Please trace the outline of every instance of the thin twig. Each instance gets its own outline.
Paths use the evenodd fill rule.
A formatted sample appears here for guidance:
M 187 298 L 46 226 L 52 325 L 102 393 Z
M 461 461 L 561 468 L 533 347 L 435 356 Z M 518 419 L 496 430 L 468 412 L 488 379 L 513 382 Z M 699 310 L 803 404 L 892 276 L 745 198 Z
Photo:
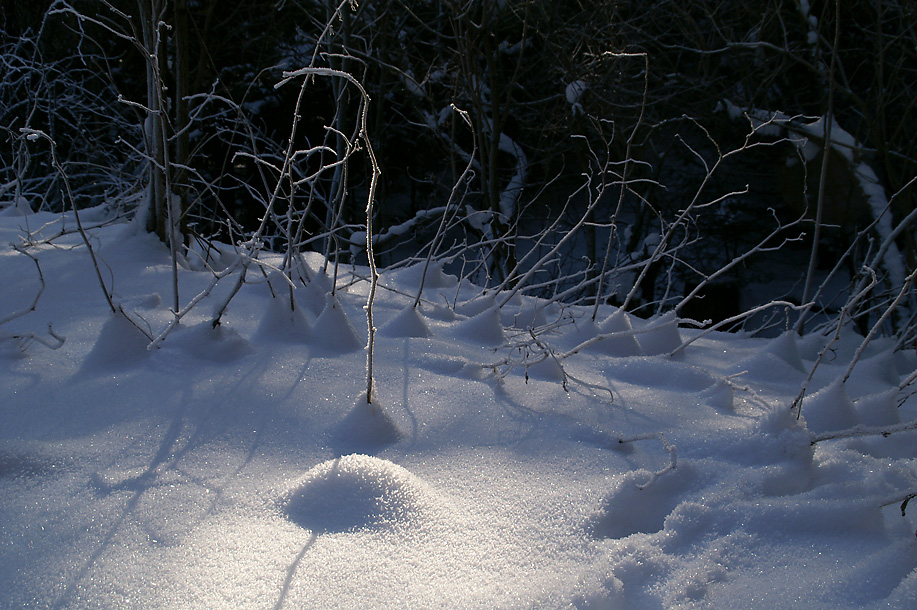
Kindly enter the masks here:
M 630 443 L 645 440 L 658 440 L 662 445 L 663 449 L 669 453 L 670 459 L 670 463 L 662 469 L 652 473 L 651 479 L 642 485 L 637 485 L 637 489 L 642 490 L 644 489 L 657 479 L 668 472 L 677 469 L 677 459 L 676 446 L 670 442 L 663 433 L 649 433 L 630 437 L 622 437 L 618 439 L 619 444 Z
M 896 433 L 913 430 L 917 430 L 917 421 L 914 421 L 895 425 L 880 427 L 875 427 L 857 426 L 840 431 L 825 433 L 813 436 L 810 442 L 813 445 L 828 440 L 869 436 L 880 436 L 887 437 Z

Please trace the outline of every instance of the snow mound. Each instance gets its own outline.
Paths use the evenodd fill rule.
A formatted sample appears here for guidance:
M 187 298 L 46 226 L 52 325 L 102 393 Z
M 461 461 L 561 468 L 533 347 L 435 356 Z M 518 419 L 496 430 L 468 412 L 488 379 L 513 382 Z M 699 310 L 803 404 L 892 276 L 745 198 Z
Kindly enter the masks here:
M 493 307 L 455 325 L 457 337 L 464 339 L 474 339 L 484 346 L 499 346 L 505 342 L 505 335 L 498 308 Z
M 735 405 L 735 391 L 733 385 L 724 379 L 718 379 L 714 384 L 702 391 L 699 395 L 707 404 L 718 411 L 725 412 L 733 412 Z
M 595 538 L 624 538 L 638 533 L 651 534 L 661 531 L 669 514 L 680 504 L 697 483 L 697 476 L 693 469 L 681 464 L 678 468 L 656 479 L 651 472 L 641 469 L 627 473 L 620 479 L 616 488 L 606 498 L 599 511 L 593 516 L 588 525 Z
M 380 329 L 380 335 L 390 337 L 408 337 L 423 338 L 432 336 L 431 332 L 417 307 L 408 307 L 399 313 Z
M 461 304 L 456 307 L 456 313 L 472 318 L 486 311 L 496 308 L 497 304 L 496 298 L 492 295 L 487 295 L 482 297 L 470 300 Z
M 620 333 L 619 335 L 610 337 L 597 344 L 597 350 L 612 356 L 622 357 L 644 355 L 643 350 L 634 335 L 630 334 L 633 330 L 630 318 L 621 310 L 617 310 L 605 319 L 598 328 L 604 334 Z
M 807 428 L 812 432 L 819 433 L 842 430 L 854 427 L 859 423 L 854 406 L 846 391 L 844 383 L 839 379 L 803 400 L 802 407 L 802 416 L 805 420 Z
M 147 347 L 150 341 L 142 332 L 121 313 L 117 312 L 110 315 L 104 323 L 98 338 L 90 353 L 87 357 L 85 367 L 90 368 L 98 367 L 107 368 L 125 368 L 135 365 L 146 359 L 149 353 Z
M 383 272 L 382 281 L 385 284 L 399 287 L 414 293 L 422 283 L 424 289 L 453 288 L 458 285 L 458 278 L 445 272 L 443 268 L 446 260 L 433 260 L 427 265 L 423 263 L 418 263 L 402 269 Z
M 673 361 L 664 358 L 645 356 L 611 361 L 606 368 L 607 375 L 610 379 L 630 384 L 636 387 L 666 389 L 671 391 L 695 393 L 710 389 L 717 383 L 718 379 L 706 371 L 696 366 Z
M 291 300 L 290 296 L 279 296 L 269 300 L 266 310 L 257 332 L 265 340 L 275 339 L 279 341 L 300 342 L 306 341 L 309 335 L 310 327 L 302 307 L 296 300 Z
M 325 306 L 312 328 L 311 339 L 314 345 L 329 355 L 333 355 L 356 351 L 364 348 L 364 341 L 360 338 L 336 297 L 329 293 L 326 297 Z
M 901 382 L 900 375 L 896 366 L 894 353 L 889 351 L 880 353 L 874 356 L 860 360 L 853 370 L 849 383 L 855 386 L 864 387 L 868 390 L 875 387 L 889 386 L 896 387 Z
M 386 530 L 410 525 L 430 511 L 437 502 L 437 496 L 430 486 L 406 469 L 387 460 L 360 454 L 352 454 L 321 463 L 310 470 L 290 487 L 279 502 L 287 517 L 296 524 L 317 533 L 326 533 L 368 530 Z
M 524 330 L 532 329 L 545 326 L 547 323 L 545 307 L 535 299 L 525 300 L 516 296 L 501 308 L 501 322 L 504 326 Z
M 234 329 L 224 324 L 218 324 L 215 328 L 209 320 L 202 323 L 189 327 L 175 334 L 174 344 L 182 346 L 189 353 L 198 359 L 218 363 L 227 363 L 236 361 L 255 352 L 252 345 Z
M 798 346 L 798 335 L 792 331 L 787 331 L 771 341 L 766 348 L 765 351 L 775 356 L 798 371 L 805 372 L 806 370 L 802 360 Z
M 652 329 L 638 335 L 637 340 L 644 353 L 651 356 L 670 353 L 681 346 L 682 341 L 678 327 L 675 312 L 668 312 L 650 321 L 646 328 Z
M 884 426 L 897 424 L 901 422 L 898 410 L 898 403 L 899 391 L 897 387 L 859 398 L 854 404 L 859 422 L 867 426 Z
M 14 201 L 8 201 L 0 202 L 0 217 L 6 217 L 29 216 L 34 213 L 28 201 L 24 197 L 18 196 L 20 197 L 14 197 Z
M 804 375 L 801 370 L 789 362 L 783 357 L 768 350 L 764 350 L 739 361 L 728 369 L 731 375 L 741 375 L 743 379 L 776 383 L 785 383 L 802 382 Z
M 600 323 L 593 320 L 591 314 L 587 314 L 580 317 L 574 315 L 571 325 L 565 331 L 565 339 L 571 348 L 575 348 L 579 351 L 610 356 L 618 358 L 632 356 L 643 356 L 643 352 L 634 335 L 630 321 L 624 312 L 617 310 Z
M 555 382 L 563 382 L 565 378 L 564 371 L 558 360 L 549 356 L 538 362 L 526 368 L 526 375 L 536 379 Z
M 378 398 L 374 398 L 373 404 L 366 401 L 365 391 L 357 399 L 354 406 L 344 419 L 332 429 L 332 443 L 338 453 L 346 453 L 359 451 L 364 452 L 378 451 L 386 446 L 396 443 L 401 439 L 402 435 L 396 424 L 378 403 Z

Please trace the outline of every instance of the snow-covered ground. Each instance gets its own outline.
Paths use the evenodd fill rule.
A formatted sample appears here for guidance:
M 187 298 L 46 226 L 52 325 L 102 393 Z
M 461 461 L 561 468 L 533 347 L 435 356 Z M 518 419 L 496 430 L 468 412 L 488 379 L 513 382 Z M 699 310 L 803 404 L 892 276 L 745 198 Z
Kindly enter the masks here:
M 499 311 L 475 288 L 433 269 L 419 311 L 411 308 L 422 268 L 384 272 L 376 303 L 376 409 L 364 404 L 367 284 L 343 268 L 335 301 L 328 298 L 321 278 L 295 290 L 295 312 L 283 284 L 254 271 L 214 330 L 212 312 L 234 283 L 224 279 L 155 350 L 144 335 L 108 309 L 89 256 L 73 233 L 27 249 L 38 261 L 47 286 L 34 310 L 0 325 L 0 608 L 232 609 L 477 608 L 794 608 L 917 608 L 917 502 L 902 516 L 901 502 L 917 489 L 917 431 L 813 441 L 817 436 L 859 425 L 888 428 L 917 419 L 917 399 L 895 389 L 917 366 L 914 352 L 889 353 L 887 341 L 875 340 L 846 383 L 836 384 L 861 339 L 849 333 L 817 370 L 799 420 L 788 411 L 825 339 L 818 336 L 769 340 L 717 333 L 697 340 L 672 358 L 666 354 L 699 331 L 613 315 L 609 307 L 594 324 L 585 310 L 516 299 Z M 105 282 L 124 309 L 158 335 L 170 321 L 171 271 L 167 250 L 151 237 L 119 224 L 91 231 Z M 6 245 L 0 252 L 0 319 L 30 306 L 41 284 L 34 261 Z M 61 228 L 59 217 L 43 215 L 0 217 L 0 244 L 21 242 L 24 224 L 48 237 Z M 210 272 L 180 270 L 182 305 L 210 283 Z M 58 350 L 10 335 L 30 333 L 54 343 L 47 324 L 65 341 Z M 593 335 L 617 333 L 575 354 L 567 353 Z

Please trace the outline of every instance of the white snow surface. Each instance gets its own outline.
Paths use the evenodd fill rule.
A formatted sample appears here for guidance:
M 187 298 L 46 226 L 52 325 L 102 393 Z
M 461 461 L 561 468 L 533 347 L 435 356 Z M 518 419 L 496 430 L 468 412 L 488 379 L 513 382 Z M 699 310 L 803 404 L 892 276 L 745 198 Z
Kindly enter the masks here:
M 383 272 L 376 303 L 375 398 L 366 404 L 365 351 L 353 348 L 354 335 L 365 342 L 367 285 L 341 268 L 334 300 L 313 285 L 272 293 L 268 282 L 243 285 L 215 330 L 210 323 L 214 307 L 233 286 L 228 279 L 190 313 L 156 350 L 128 321 L 109 312 L 85 248 L 73 233 L 29 249 L 39 262 L 47 286 L 35 309 L 0 326 L 0 608 L 277 609 L 307 608 L 604 609 L 783 608 L 917 608 L 917 504 L 902 515 L 901 500 L 917 490 L 916 432 L 827 440 L 811 445 L 814 436 L 854 425 L 892 425 L 917 419 L 915 400 L 894 389 L 917 365 L 914 352 L 893 353 L 878 339 L 844 385 L 837 382 L 861 338 L 846 335 L 814 376 L 799 420 L 788 411 L 825 339 L 788 335 L 772 340 L 712 333 L 670 357 L 666 350 L 697 332 L 668 320 L 646 322 L 606 308 L 594 323 L 587 308 L 547 306 L 526 296 L 496 310 L 493 297 L 471 300 L 481 289 L 448 277 L 436 265 L 419 307 L 411 313 L 422 267 Z M 171 319 L 170 266 L 166 247 L 124 224 L 91 231 L 116 302 L 157 335 Z M 34 262 L 6 246 L 0 252 L 0 318 L 29 307 L 40 285 Z M 537 335 L 563 362 L 548 357 L 528 372 L 511 346 L 531 337 L 525 319 L 551 329 Z M 0 244 L 20 241 L 24 219 L 50 236 L 62 227 L 58 216 L 0 217 Z M 180 271 L 182 304 L 210 284 L 209 271 Z M 48 323 L 66 342 L 57 351 L 27 337 L 48 337 Z M 573 354 L 589 333 L 611 335 Z M 306 257 L 315 272 L 321 260 Z

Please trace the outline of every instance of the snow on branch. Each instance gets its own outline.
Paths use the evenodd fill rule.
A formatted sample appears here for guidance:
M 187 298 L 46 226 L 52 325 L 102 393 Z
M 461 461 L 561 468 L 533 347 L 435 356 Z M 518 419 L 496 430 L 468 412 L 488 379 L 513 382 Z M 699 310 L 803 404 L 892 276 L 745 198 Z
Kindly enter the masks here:
M 499 136 L 498 150 L 514 157 L 516 161 L 514 174 L 499 196 L 499 207 L 504 223 L 508 223 L 515 215 L 519 198 L 527 180 L 528 170 L 528 159 L 521 147 L 509 136 L 501 132 Z
M 788 132 L 802 137 L 790 140 L 799 150 L 805 159 L 811 160 L 827 146 L 846 161 L 853 177 L 863 194 L 875 220 L 875 229 L 887 244 L 882 261 L 889 274 L 892 285 L 897 286 L 903 284 L 906 274 L 897 245 L 887 239 L 893 231 L 889 199 L 874 170 L 860 157 L 864 148 L 855 137 L 840 126 L 835 117 L 818 117 L 790 116 L 782 112 L 742 108 L 725 99 L 720 105 L 732 119 L 747 118 L 755 132 L 762 135 L 779 136 Z
M 372 235 L 373 244 L 377 246 L 385 243 L 397 237 L 401 237 L 409 233 L 424 223 L 441 217 L 448 210 L 447 206 L 442 206 L 424 210 L 420 210 L 411 218 L 397 225 L 392 226 L 382 232 L 376 233 Z M 351 246 L 364 249 L 367 242 L 367 236 L 365 231 L 356 231 L 351 234 L 349 241 Z

